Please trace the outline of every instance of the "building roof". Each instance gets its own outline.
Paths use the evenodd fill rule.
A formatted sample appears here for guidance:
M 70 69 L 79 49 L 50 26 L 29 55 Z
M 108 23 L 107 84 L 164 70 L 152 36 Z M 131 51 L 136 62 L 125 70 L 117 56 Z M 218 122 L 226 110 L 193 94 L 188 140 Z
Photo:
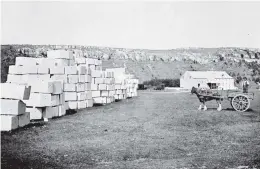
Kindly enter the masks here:
M 228 79 L 232 78 L 232 77 L 228 75 L 225 71 L 189 71 L 185 72 L 188 73 L 192 78 L 199 79 L 213 79 L 211 80 L 216 79 Z

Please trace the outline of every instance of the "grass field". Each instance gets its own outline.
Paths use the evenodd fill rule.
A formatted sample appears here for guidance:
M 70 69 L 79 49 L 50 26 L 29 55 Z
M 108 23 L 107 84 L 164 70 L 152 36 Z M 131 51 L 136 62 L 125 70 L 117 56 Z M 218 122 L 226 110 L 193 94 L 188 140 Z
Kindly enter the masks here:
M 37 123 L 29 127 L 17 130 L 10 133 L 1 133 L 1 162 L 2 168 L 108 168 L 138 168 L 142 169 L 149 168 L 222 168 L 235 168 L 239 166 L 246 166 L 260 168 L 260 92 L 256 93 L 256 99 L 252 102 L 251 111 L 241 113 L 232 110 L 228 102 L 223 105 L 224 110 L 220 112 L 216 111 L 216 102 L 208 102 L 208 111 L 197 111 L 199 103 L 195 95 L 184 93 L 142 92 L 139 97 L 122 101 L 101 107 L 95 107 L 56 119 L 52 119 L 47 123 Z

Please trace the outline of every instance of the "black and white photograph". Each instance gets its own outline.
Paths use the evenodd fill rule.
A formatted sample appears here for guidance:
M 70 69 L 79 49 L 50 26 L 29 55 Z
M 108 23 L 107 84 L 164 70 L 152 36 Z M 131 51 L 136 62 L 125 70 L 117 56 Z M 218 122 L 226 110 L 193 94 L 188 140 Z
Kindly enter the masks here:
M 180 1 L 147 1 L 113 0 L 93 1 L 54 0 L 40 1 L 14 1 L 0 0 L 1 13 L 1 86 L 0 93 L 1 169 L 8 169 L 260 169 L 260 1 L 194 1 L 190 0 Z

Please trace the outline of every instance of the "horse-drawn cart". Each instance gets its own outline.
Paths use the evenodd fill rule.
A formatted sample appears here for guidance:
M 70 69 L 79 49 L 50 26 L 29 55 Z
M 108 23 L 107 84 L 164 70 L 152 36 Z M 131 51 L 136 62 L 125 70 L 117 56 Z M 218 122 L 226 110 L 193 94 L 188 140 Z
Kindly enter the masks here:
M 192 90 L 192 93 L 194 93 L 198 96 L 199 100 L 204 104 L 205 107 L 205 102 L 212 100 L 216 100 L 220 105 L 221 108 L 221 101 L 226 100 L 228 100 L 233 108 L 237 111 L 242 112 L 243 112 L 249 109 L 250 107 L 250 100 L 253 100 L 254 98 L 254 93 L 243 93 L 242 91 L 238 90 L 226 90 L 228 91 L 220 90 L 205 90 L 197 91 L 196 87 L 195 89 L 194 87 Z

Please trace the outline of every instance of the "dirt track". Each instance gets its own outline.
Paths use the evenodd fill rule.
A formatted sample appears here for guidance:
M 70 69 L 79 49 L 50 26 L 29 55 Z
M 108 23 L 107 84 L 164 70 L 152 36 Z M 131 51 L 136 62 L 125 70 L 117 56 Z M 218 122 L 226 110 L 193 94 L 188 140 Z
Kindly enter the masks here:
M 2 168 L 25 168 L 143 168 L 197 168 L 201 167 L 214 168 L 236 167 L 242 165 L 260 167 L 260 92 L 252 104 L 252 110 L 247 112 L 241 113 L 230 110 L 229 102 L 223 105 L 224 110 L 220 112 L 216 111 L 216 103 L 211 101 L 208 105 L 209 111 L 197 111 L 198 103 L 196 96 L 185 93 L 172 94 L 154 93 L 141 93 L 139 97 L 126 100 L 102 107 L 96 107 L 57 119 L 53 119 L 47 123 L 39 123 L 23 129 L 9 133 L 1 133 L 2 139 L 1 155 Z

